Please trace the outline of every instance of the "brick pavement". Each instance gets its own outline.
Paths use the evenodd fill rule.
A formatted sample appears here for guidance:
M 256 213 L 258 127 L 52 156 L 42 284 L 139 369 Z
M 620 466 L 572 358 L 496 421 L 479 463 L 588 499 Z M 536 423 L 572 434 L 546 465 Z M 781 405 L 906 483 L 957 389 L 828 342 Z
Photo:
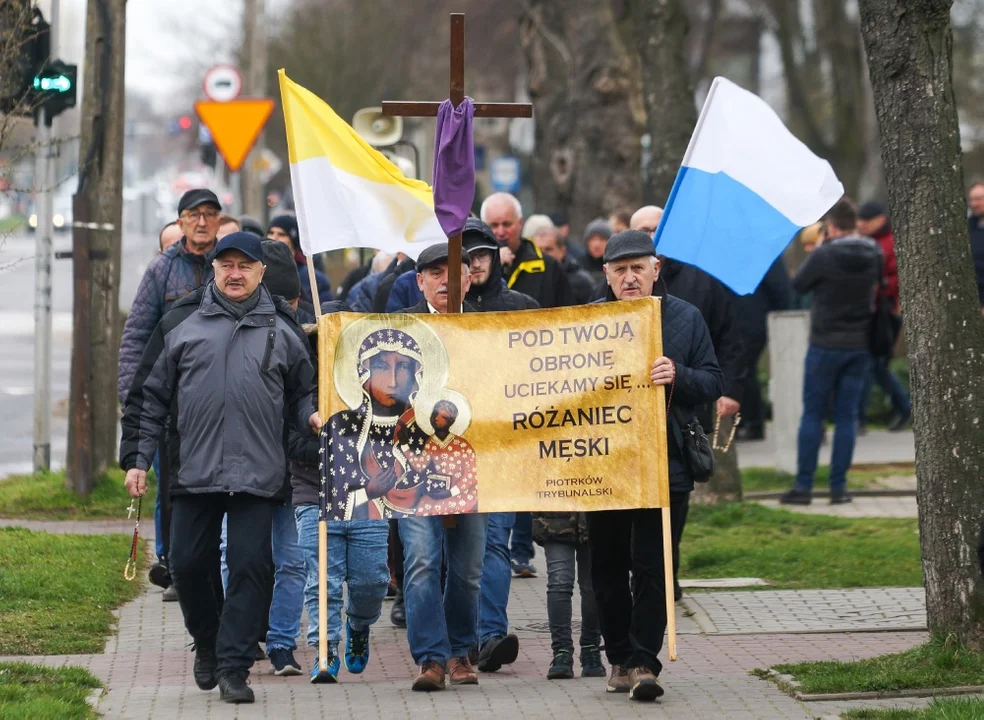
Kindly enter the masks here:
M 805 632 L 841 622 L 843 628 L 868 627 L 881 605 L 886 616 L 890 597 L 896 596 L 896 607 L 913 603 L 890 590 L 842 591 L 838 600 L 828 591 L 764 591 L 689 594 L 678 608 L 680 660 L 666 663 L 661 678 L 668 694 L 655 705 L 630 704 L 625 696 L 606 695 L 603 679 L 547 680 L 543 677 L 551 657 L 549 635 L 546 631 L 545 578 L 514 581 L 510 604 L 510 621 L 522 640 L 519 661 L 495 675 L 482 674 L 481 685 L 422 696 L 408 691 L 413 671 L 404 632 L 392 627 L 387 620 L 389 605 L 372 633 L 372 660 L 364 676 L 354 676 L 342 671 L 340 685 L 310 686 L 305 677 L 279 678 L 267 674 L 268 662 L 258 663 L 250 680 L 257 693 L 256 705 L 236 707 L 220 703 L 217 690 L 205 694 L 196 688 L 191 677 L 192 656 L 177 603 L 161 603 L 159 589 L 147 586 L 141 596 L 119 610 L 118 636 L 109 639 L 103 655 L 18 658 L 54 666 L 72 665 L 85 667 L 103 680 L 107 688 L 97 708 L 106 718 L 292 718 L 343 713 L 367 718 L 426 715 L 430 718 L 579 718 L 798 718 L 835 717 L 847 707 L 921 707 L 929 701 L 920 699 L 883 701 L 802 703 L 780 692 L 775 685 L 748 675 L 750 670 L 787 662 L 859 658 L 903 650 L 926 640 L 926 632 Z M 63 524 L 28 522 L 29 527 L 54 531 L 120 532 L 129 523 Z M 314 660 L 314 649 L 302 648 L 297 655 L 306 670 Z M 769 608 L 781 616 L 779 625 L 753 625 L 768 619 Z M 830 613 L 836 602 L 858 613 Z M 757 634 L 726 634 L 730 628 Z M 811 624 L 811 612 L 823 620 Z

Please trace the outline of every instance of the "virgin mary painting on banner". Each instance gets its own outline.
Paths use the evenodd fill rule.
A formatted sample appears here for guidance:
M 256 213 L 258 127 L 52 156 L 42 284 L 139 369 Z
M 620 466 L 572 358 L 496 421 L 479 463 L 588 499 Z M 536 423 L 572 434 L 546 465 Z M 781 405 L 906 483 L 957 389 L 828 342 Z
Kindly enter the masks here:
M 334 360 L 334 388 L 348 408 L 332 414 L 322 431 L 322 474 L 328 520 L 355 520 L 477 512 L 477 461 L 474 449 L 463 436 L 470 422 L 471 408 L 465 396 L 445 387 L 448 376 L 448 353 L 432 329 L 408 315 L 397 329 L 382 316 L 369 316 L 348 325 L 339 337 Z

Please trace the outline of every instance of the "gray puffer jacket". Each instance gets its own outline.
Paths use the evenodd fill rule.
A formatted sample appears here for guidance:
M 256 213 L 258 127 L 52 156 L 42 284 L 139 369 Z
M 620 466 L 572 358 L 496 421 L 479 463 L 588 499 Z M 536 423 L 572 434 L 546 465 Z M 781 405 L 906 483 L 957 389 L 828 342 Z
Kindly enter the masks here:
M 118 396 L 120 403 L 124 403 L 143 353 L 156 327 L 163 317 L 180 299 L 209 283 L 214 275 L 210 257 L 195 254 L 187 250 L 185 239 L 181 239 L 152 261 L 142 277 L 125 323 L 122 335 L 119 356 Z
M 313 392 L 314 370 L 307 348 L 291 313 L 279 309 L 263 285 L 257 306 L 239 322 L 215 300 L 216 287 L 212 283 L 180 303 L 159 323 L 143 355 L 125 404 L 120 455 L 121 468 L 149 468 L 165 423 L 169 417 L 167 452 L 169 457 L 171 495 L 223 492 L 244 493 L 272 499 L 282 488 L 285 474 L 284 431 L 285 416 L 303 432 L 308 432 L 308 419 L 315 410 Z

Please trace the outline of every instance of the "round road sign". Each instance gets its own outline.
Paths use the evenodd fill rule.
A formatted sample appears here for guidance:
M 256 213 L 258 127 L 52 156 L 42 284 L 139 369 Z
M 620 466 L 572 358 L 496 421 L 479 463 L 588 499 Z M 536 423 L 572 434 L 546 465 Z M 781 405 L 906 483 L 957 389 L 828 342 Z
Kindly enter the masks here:
M 218 102 L 228 102 L 239 97 L 243 88 L 243 79 L 239 69 L 231 65 L 215 65 L 206 72 L 203 82 L 203 89 L 205 94 L 210 100 Z

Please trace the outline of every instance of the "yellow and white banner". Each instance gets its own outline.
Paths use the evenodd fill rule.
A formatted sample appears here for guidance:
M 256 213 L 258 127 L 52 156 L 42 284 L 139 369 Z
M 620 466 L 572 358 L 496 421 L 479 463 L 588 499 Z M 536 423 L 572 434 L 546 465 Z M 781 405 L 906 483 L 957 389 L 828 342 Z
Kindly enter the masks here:
M 422 181 L 406 178 L 392 162 L 369 144 L 325 102 L 310 91 L 291 81 L 281 68 L 279 76 L 287 139 L 291 178 L 302 249 L 305 255 L 353 247 L 371 247 L 391 253 L 402 252 L 414 258 L 428 245 L 448 240 L 434 213 L 432 189 Z
M 328 520 L 514 511 L 577 511 L 669 507 L 664 389 L 652 386 L 649 369 L 662 351 L 660 303 L 655 297 L 630 301 L 522 312 L 445 315 L 365 315 L 342 313 L 322 317 L 319 326 L 320 413 L 325 420 L 322 436 L 322 466 Z

